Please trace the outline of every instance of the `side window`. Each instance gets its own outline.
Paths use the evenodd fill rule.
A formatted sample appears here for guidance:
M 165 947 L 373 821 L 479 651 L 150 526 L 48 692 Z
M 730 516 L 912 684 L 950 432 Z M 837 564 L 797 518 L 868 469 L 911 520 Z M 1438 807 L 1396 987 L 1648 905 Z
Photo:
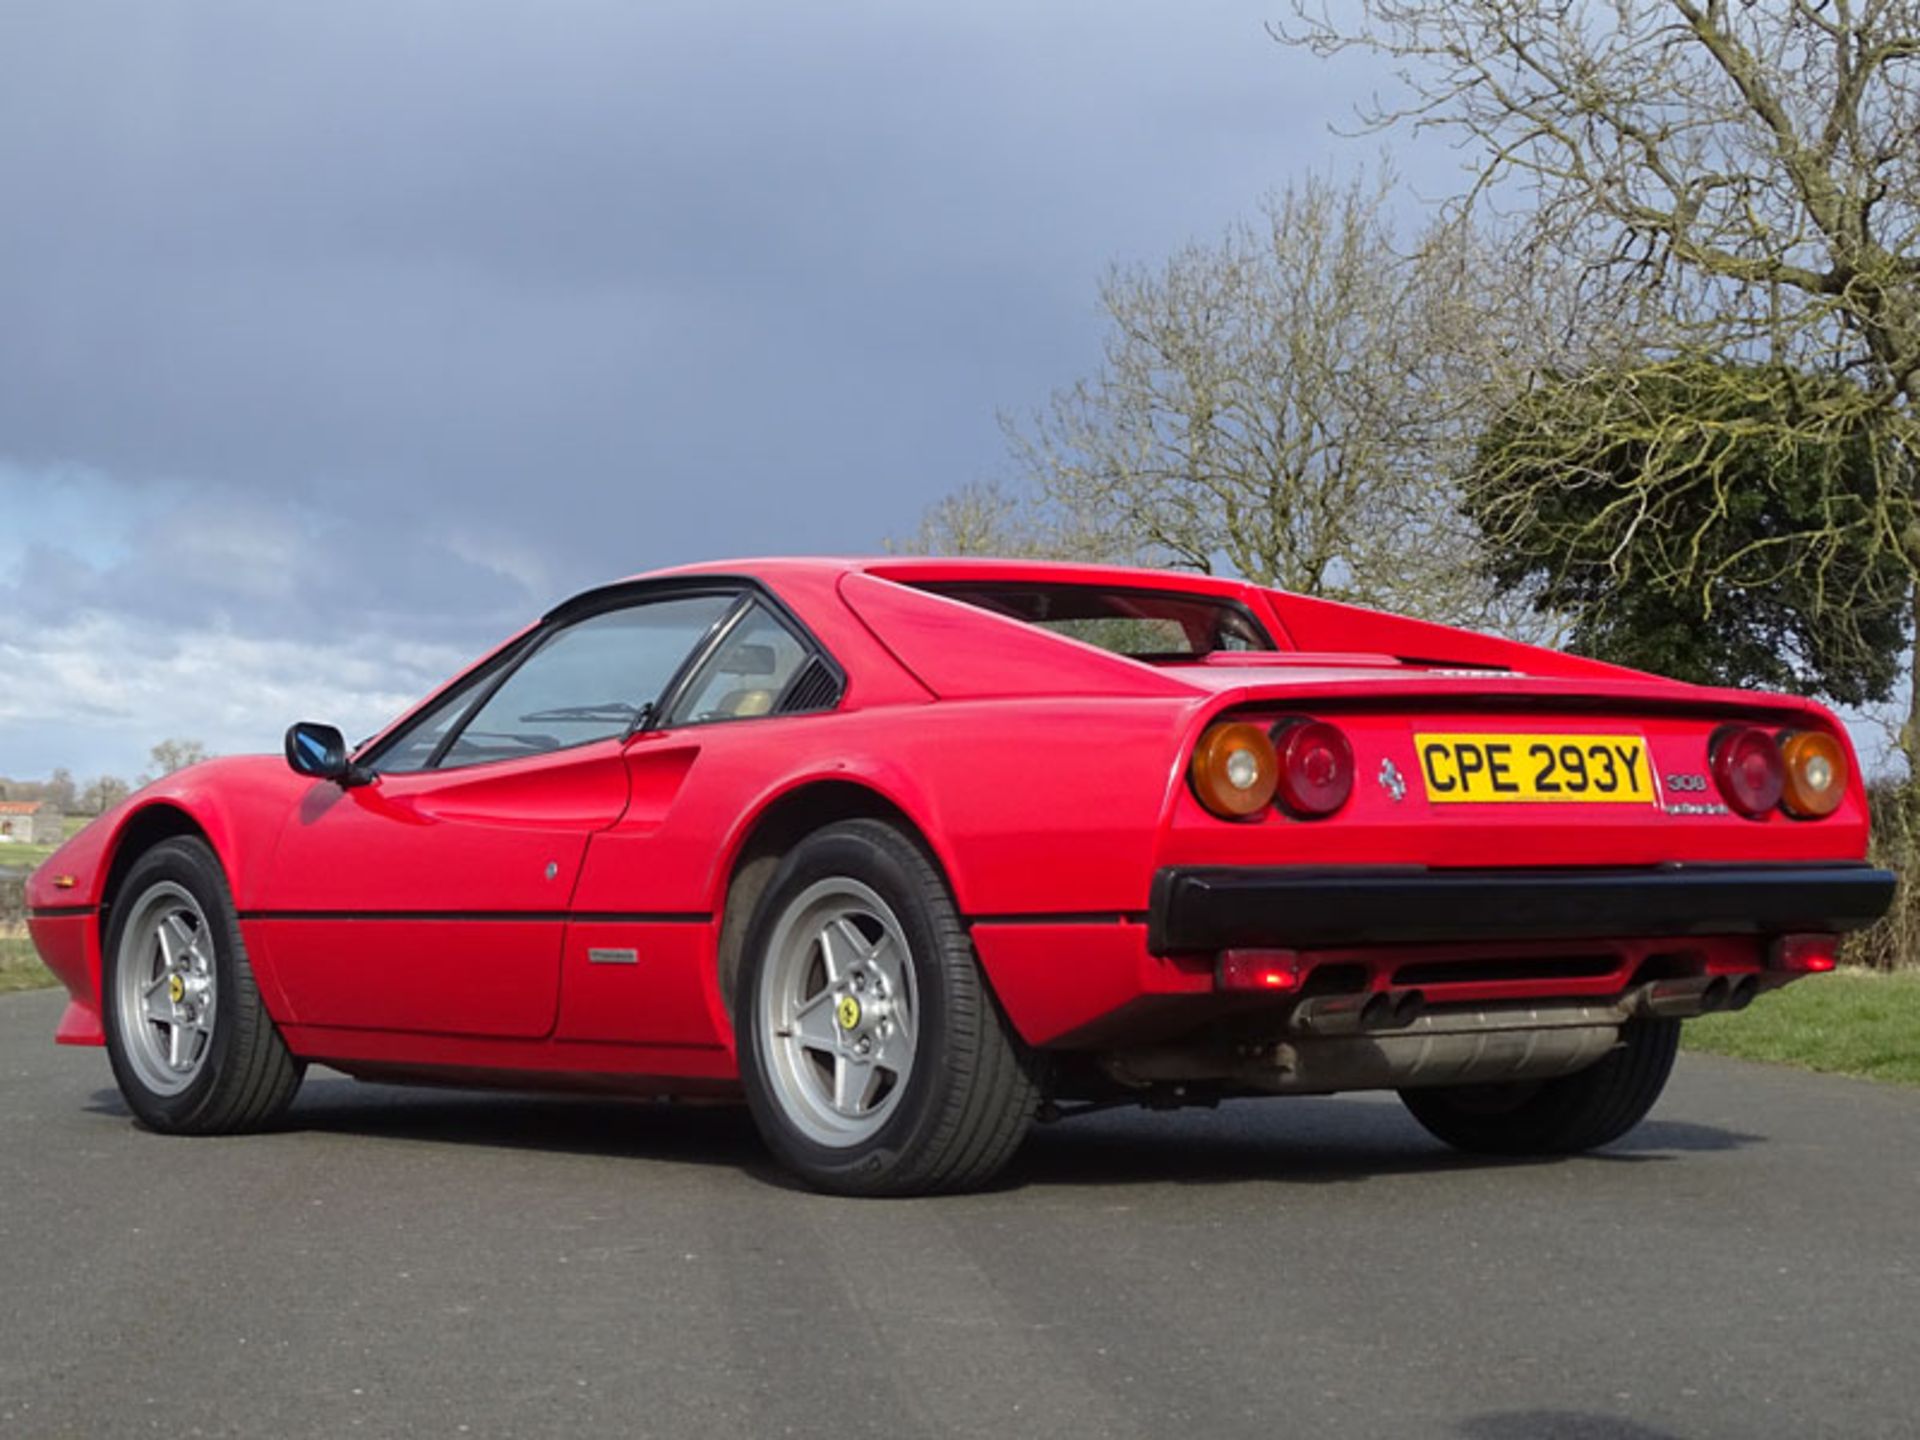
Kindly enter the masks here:
M 691 683 L 668 722 L 674 724 L 767 715 L 773 711 L 785 688 L 809 654 L 791 631 L 758 602 L 737 622 Z
M 457 722 L 480 688 L 499 671 L 494 665 L 462 682 L 408 724 L 402 732 L 387 743 L 372 766 L 378 773 L 405 773 L 424 769 L 451 727 Z
M 504 680 L 462 729 L 439 763 L 445 768 L 552 752 L 625 733 L 641 715 L 642 708 L 656 701 L 679 667 L 738 599 L 732 595 L 711 595 L 658 601 L 605 612 L 577 622 L 552 634 Z

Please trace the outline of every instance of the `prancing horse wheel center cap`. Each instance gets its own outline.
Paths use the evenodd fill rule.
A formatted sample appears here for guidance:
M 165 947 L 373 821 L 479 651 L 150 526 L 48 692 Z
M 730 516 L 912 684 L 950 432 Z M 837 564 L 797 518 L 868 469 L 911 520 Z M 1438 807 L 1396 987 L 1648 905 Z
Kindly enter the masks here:
M 173 974 L 168 981 L 168 994 L 171 1001 L 177 1005 L 185 999 L 186 991 L 186 984 L 184 978 L 178 974 Z
M 839 1024 L 844 1031 L 850 1032 L 857 1028 L 862 1016 L 862 1009 L 857 999 L 848 994 L 840 1000 L 836 1008 L 836 1017 Z

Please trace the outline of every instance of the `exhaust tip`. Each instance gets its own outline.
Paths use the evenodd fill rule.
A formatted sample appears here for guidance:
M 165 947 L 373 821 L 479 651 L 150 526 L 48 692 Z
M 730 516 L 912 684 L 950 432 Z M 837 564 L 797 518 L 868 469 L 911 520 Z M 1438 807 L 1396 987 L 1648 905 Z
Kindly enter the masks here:
M 1726 976 L 1716 976 L 1706 986 L 1700 994 L 1700 1008 L 1703 1013 L 1721 1010 L 1727 1006 L 1732 990 L 1732 984 Z
M 1746 975 L 1733 982 L 1728 992 L 1723 1009 L 1727 1011 L 1736 1011 L 1743 1010 L 1752 1003 L 1758 993 L 1758 980 L 1756 976 Z
M 1369 997 L 1361 1011 L 1359 1019 L 1363 1028 L 1380 1028 L 1393 1023 L 1393 999 L 1386 992 L 1380 992 Z
M 1426 1003 L 1423 993 L 1416 989 L 1402 991 L 1395 998 L 1392 1009 L 1392 1023 L 1395 1028 L 1405 1028 L 1413 1024 L 1424 1012 Z

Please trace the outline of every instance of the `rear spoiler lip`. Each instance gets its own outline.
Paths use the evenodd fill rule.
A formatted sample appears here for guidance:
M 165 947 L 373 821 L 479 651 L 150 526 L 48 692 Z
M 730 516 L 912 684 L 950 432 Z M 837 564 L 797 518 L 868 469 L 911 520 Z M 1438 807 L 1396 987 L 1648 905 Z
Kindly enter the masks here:
M 1757 723 L 1812 723 L 1846 734 L 1829 709 L 1803 697 L 1690 685 L 1661 679 L 1555 678 L 1496 672 L 1472 675 L 1440 675 L 1420 671 L 1382 672 L 1367 675 L 1302 673 L 1284 680 L 1249 681 L 1242 675 L 1214 689 L 1204 709 L 1206 720 L 1224 711 L 1254 707 L 1311 708 L 1371 713 L 1438 709 L 1481 712 L 1685 716 L 1751 719 Z

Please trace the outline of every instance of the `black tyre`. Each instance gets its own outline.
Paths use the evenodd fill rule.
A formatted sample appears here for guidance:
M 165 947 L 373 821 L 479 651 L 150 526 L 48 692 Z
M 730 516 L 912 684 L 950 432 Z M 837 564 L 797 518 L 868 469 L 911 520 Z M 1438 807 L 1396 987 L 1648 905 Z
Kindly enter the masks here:
M 1567 1154 L 1588 1150 L 1620 1138 L 1640 1122 L 1655 1105 L 1669 1077 L 1677 1050 L 1681 1022 L 1674 1020 L 1638 1020 L 1621 1027 L 1621 1045 L 1596 1064 L 1571 1075 L 1543 1082 L 1404 1090 L 1399 1094 L 1410 1112 L 1431 1134 L 1455 1148 L 1474 1153 L 1505 1155 Z
M 817 1188 L 848 1194 L 891 1195 L 963 1190 L 985 1184 L 1010 1160 L 1026 1134 L 1039 1098 L 1032 1059 L 1006 1022 L 981 976 L 968 936 L 941 875 L 917 844 L 886 823 L 863 819 L 837 823 L 806 838 L 788 854 L 759 902 L 744 948 L 735 1004 L 739 1060 L 748 1102 L 766 1144 L 784 1164 Z
M 298 1089 L 305 1066 L 289 1053 L 260 1000 L 223 872 L 212 850 L 197 838 L 179 837 L 158 844 L 136 859 L 114 898 L 103 960 L 102 997 L 108 1050 L 116 1081 L 130 1109 L 146 1125 L 167 1133 L 228 1134 L 265 1127 L 282 1114 Z

